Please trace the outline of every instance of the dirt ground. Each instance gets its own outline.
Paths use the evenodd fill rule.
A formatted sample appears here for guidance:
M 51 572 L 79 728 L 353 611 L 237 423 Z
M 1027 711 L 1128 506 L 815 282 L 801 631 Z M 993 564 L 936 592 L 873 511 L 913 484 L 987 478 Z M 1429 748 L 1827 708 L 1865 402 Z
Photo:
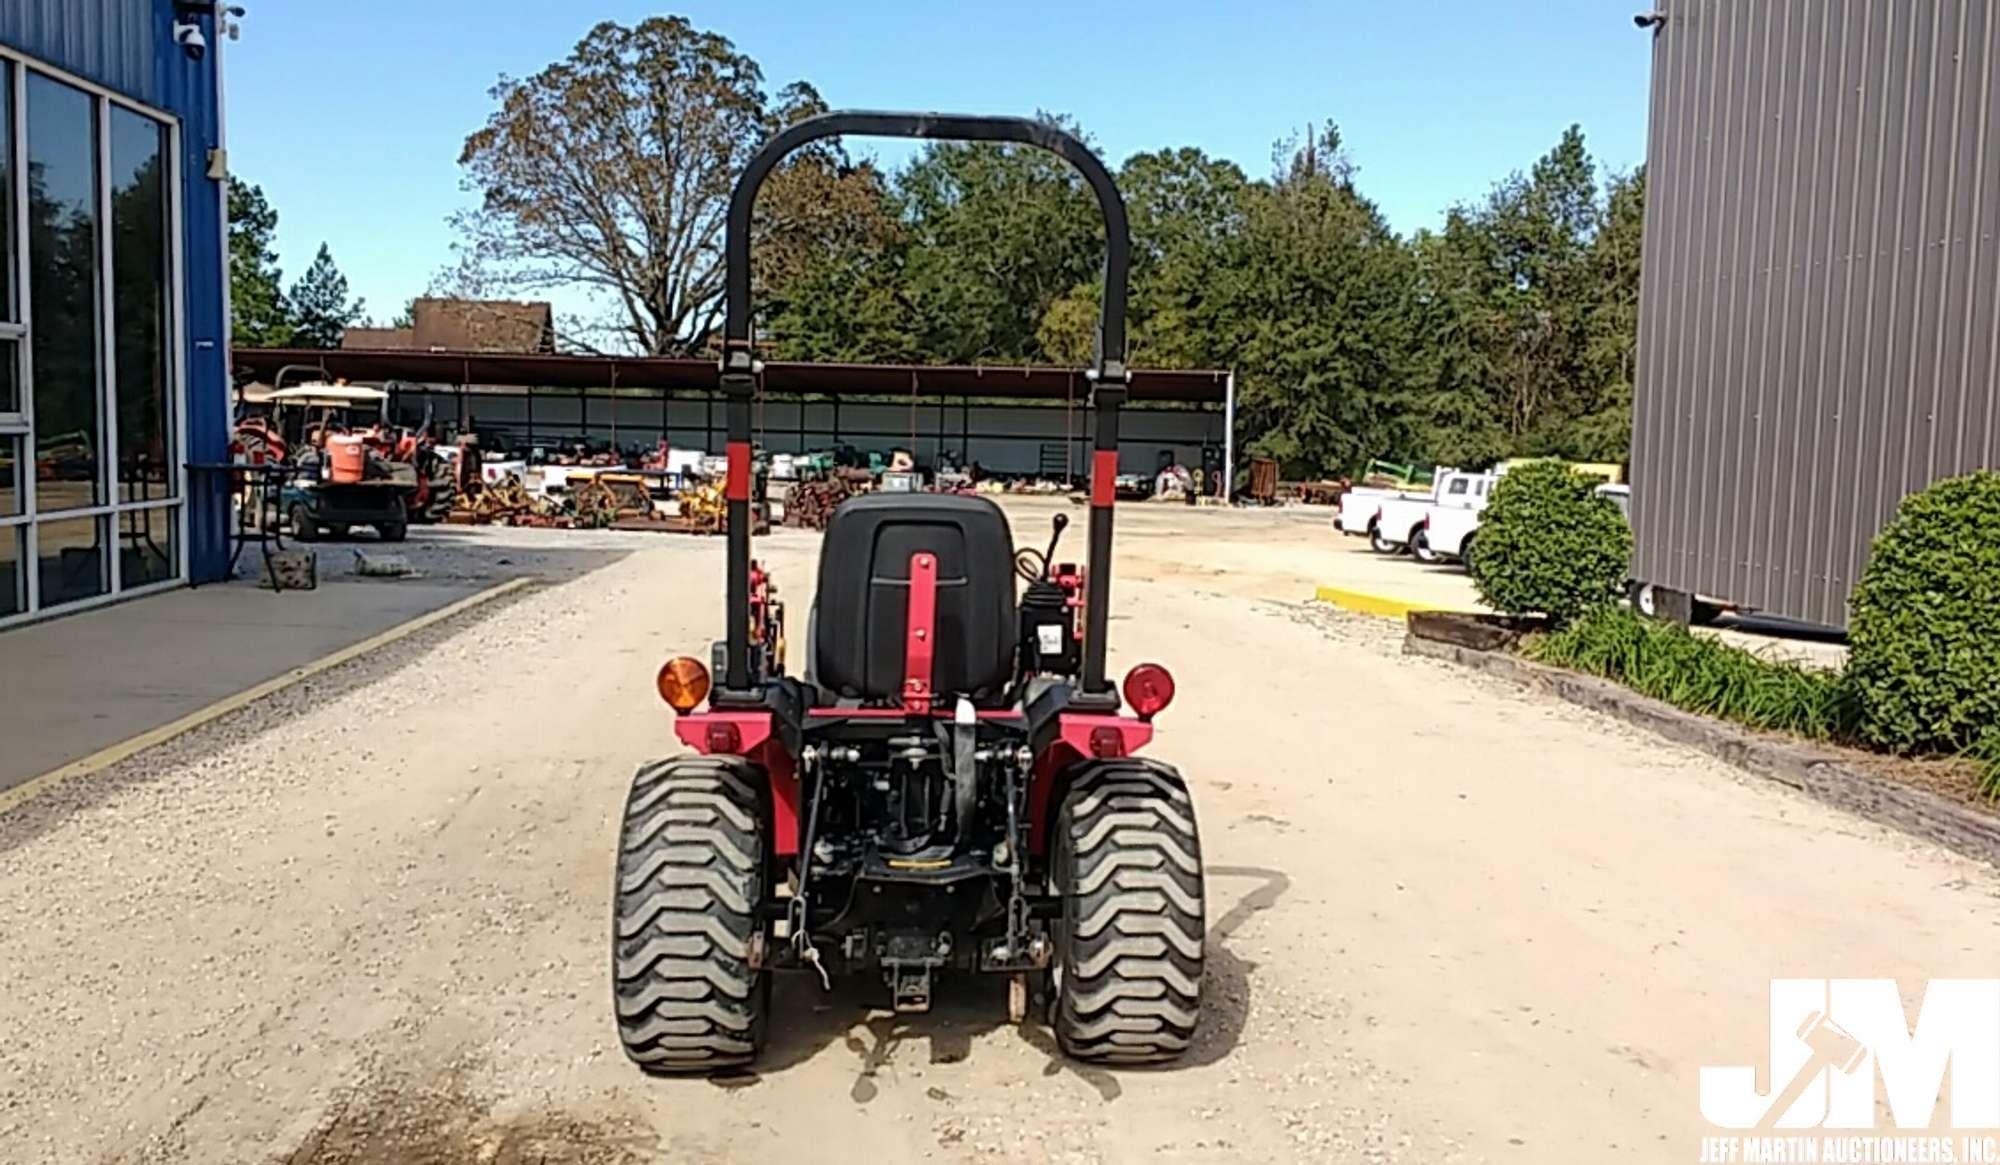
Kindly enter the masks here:
M 1208 864 L 1207 1012 L 1192 1055 L 1172 1069 L 1111 1072 L 1064 1063 L 1044 1029 L 1007 1026 L 1001 982 L 947 982 L 931 1016 L 887 1014 L 880 984 L 780 981 L 771 1044 L 757 1073 L 725 1081 L 646 1079 L 623 1060 L 612 1034 L 607 962 L 608 901 L 618 810 L 635 764 L 676 747 L 650 678 L 664 655 L 704 647 L 720 630 L 721 542 L 635 534 L 600 566 L 416 638 L 0 818 L 0 1161 L 305 1163 L 863 1161 L 1695 1161 L 1700 1065 L 1763 1063 L 1771 976 L 1896 977 L 1913 996 L 1928 977 L 1990 975 L 2000 940 L 2000 875 L 1839 814 L 1593 715 L 1399 652 L 1395 625 L 1305 605 L 1325 526 L 1283 515 L 1127 509 L 1114 583 L 1113 666 L 1165 661 L 1181 685 L 1152 750 L 1191 775 Z M 759 543 L 803 619 L 817 539 L 787 530 Z M 1016 507 L 1021 540 L 1039 542 L 1053 503 Z

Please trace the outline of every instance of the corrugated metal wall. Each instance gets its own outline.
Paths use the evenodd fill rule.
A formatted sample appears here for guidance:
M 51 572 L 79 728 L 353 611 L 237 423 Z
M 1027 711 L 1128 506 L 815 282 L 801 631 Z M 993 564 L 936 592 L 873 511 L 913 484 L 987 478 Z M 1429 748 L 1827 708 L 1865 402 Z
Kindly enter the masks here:
M 0 0 L 0 41 L 58 67 L 155 106 L 166 104 L 157 67 L 155 40 L 163 14 L 171 8 L 159 0 Z
M 1873 538 L 1905 495 L 1939 478 L 2000 462 L 2000 84 L 2000 14 L 1988 0 L 1662 0 L 1667 21 L 1655 39 L 1633 465 L 1634 577 L 1814 622 L 1844 627 L 1847 603 Z

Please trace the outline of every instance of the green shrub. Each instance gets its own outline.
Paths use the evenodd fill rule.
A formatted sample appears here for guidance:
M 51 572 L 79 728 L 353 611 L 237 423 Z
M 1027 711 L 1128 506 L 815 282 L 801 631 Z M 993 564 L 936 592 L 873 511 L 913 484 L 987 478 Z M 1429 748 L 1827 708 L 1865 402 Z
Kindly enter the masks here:
M 1853 715 L 1840 674 L 1787 661 L 1770 660 L 1667 622 L 1645 618 L 1622 606 L 1605 606 L 1548 635 L 1530 639 L 1523 649 L 1531 659 L 1608 678 L 1682 709 L 1762 729 L 1784 731 L 1819 741 L 1845 735 Z
M 1623 590 L 1631 548 L 1631 529 L 1614 503 L 1593 494 L 1593 484 L 1557 462 L 1536 462 L 1514 468 L 1499 481 L 1481 518 L 1467 567 L 1484 603 L 1509 615 L 1547 614 L 1558 625 L 1614 601 Z
M 1985 751 L 2000 763 L 2000 473 L 1983 472 L 1941 481 L 1905 499 L 1893 521 L 1879 534 L 1852 600 L 1848 678 L 1858 713 L 1857 734 L 1863 742 L 1898 753 Z

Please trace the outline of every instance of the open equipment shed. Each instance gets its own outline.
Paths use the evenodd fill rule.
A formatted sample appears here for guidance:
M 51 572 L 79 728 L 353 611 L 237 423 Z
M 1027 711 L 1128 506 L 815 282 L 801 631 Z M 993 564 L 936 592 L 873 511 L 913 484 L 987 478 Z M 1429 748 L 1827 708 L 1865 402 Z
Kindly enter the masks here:
M 314 368 L 329 379 L 380 384 L 391 391 L 391 412 L 405 424 L 418 424 L 426 411 L 449 428 L 504 436 L 510 448 L 549 447 L 584 440 L 624 450 L 650 449 L 658 442 L 719 455 L 724 450 L 724 407 L 714 362 L 696 359 L 389 350 L 236 349 L 232 361 L 238 379 L 270 381 L 289 365 Z M 995 474 L 1076 477 L 1088 466 L 1088 384 L 1083 371 L 1051 367 L 878 365 L 766 362 L 753 415 L 755 441 L 769 452 L 794 454 L 847 444 L 864 453 L 906 448 L 922 463 L 934 465 L 941 452 Z M 1189 468 L 1205 465 L 1234 480 L 1233 375 L 1215 370 L 1132 370 L 1129 403 L 1121 412 L 1120 473 L 1152 474 L 1165 451 Z

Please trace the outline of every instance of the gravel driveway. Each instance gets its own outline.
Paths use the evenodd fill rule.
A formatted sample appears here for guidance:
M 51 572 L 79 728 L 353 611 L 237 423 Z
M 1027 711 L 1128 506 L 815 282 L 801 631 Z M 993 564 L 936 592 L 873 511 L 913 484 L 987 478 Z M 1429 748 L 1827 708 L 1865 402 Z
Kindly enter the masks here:
M 1191 776 L 1209 860 L 1209 1007 L 1193 1054 L 1173 1070 L 1112 1072 L 1066 1064 L 1043 1029 L 1005 1024 L 1004 982 L 947 982 L 931 1016 L 883 1012 L 880 985 L 780 981 L 771 1046 L 757 1074 L 724 1082 L 645 1079 L 621 1058 L 610 1027 L 606 931 L 616 815 L 635 763 L 675 747 L 650 679 L 661 658 L 718 635 L 723 544 L 715 540 L 513 531 L 519 566 L 559 581 L 412 639 L 0 818 L 0 1162 L 84 1162 L 993 1161 L 1693 1161 L 1701 1131 L 1694 1084 L 1701 1064 L 1763 1063 L 1772 975 L 1925 977 L 1991 975 L 2000 936 L 2000 880 L 1992 871 L 1739 777 L 1733 770 L 1577 710 L 1399 653 L 1394 625 L 1292 603 L 1316 527 L 1267 515 L 1132 509 L 1114 594 L 1113 667 L 1155 658 L 1175 668 L 1181 693 L 1153 748 Z M 816 540 L 784 530 L 758 548 L 789 587 L 799 641 Z M 1021 541 L 1039 541 L 1049 507 L 1026 506 Z

